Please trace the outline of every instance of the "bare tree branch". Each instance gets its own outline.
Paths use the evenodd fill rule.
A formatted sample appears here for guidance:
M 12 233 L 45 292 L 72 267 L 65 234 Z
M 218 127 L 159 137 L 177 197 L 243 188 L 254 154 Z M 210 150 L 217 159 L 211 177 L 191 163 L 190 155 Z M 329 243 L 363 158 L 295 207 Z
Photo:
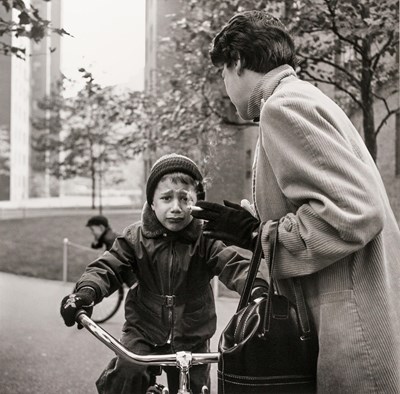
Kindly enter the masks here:
M 324 0 L 325 3 L 328 9 L 331 16 L 332 26 L 332 32 L 342 41 L 349 43 L 358 53 L 362 54 L 363 51 L 361 46 L 357 43 L 357 39 L 353 41 L 341 34 L 337 26 L 336 21 L 336 15 L 335 10 L 331 5 L 331 1 L 328 0 Z
M 389 118 L 393 115 L 399 113 L 400 113 L 400 107 L 399 107 L 394 110 L 390 110 L 385 116 L 382 120 L 379 125 L 376 129 L 375 133 L 376 137 L 386 123 Z
M 303 74 L 308 76 L 310 78 L 305 80 L 318 82 L 328 84 L 334 86 L 339 90 L 343 92 L 349 96 L 362 110 L 363 108 L 363 103 L 352 93 L 337 82 L 330 79 L 325 80 L 325 79 L 320 78 L 316 77 L 306 70 L 302 70 Z
M 385 53 L 388 48 L 393 45 L 394 36 L 394 32 L 392 31 L 389 32 L 389 37 L 385 44 L 382 47 L 376 54 L 371 57 L 372 66 L 370 67 L 374 70 L 375 70 L 381 58 Z
M 358 79 L 352 74 L 344 67 L 337 63 L 335 63 L 322 57 L 320 58 L 310 56 L 306 56 L 302 54 L 298 54 L 298 56 L 307 59 L 317 62 L 329 65 L 337 69 L 349 77 L 349 81 L 355 81 L 355 83 L 359 86 L 357 87 L 361 87 L 361 80 Z

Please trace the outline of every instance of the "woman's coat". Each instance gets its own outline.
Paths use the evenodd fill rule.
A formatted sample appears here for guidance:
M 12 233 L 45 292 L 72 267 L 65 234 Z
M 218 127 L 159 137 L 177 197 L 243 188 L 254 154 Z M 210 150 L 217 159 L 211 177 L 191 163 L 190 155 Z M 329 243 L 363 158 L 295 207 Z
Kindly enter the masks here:
M 298 79 L 291 66 L 281 66 L 265 75 L 254 90 L 249 102 L 248 113 L 253 118 L 260 117 L 260 129 L 254 167 L 253 188 L 255 208 L 261 220 L 266 222 L 263 231 L 263 246 L 265 257 L 269 254 L 268 236 L 270 220 L 279 219 L 279 238 L 275 277 L 281 292 L 293 298 L 291 277 L 301 277 L 303 291 L 319 336 L 318 393 L 400 393 L 400 288 L 400 233 L 378 170 L 359 134 L 343 111 L 316 87 Z

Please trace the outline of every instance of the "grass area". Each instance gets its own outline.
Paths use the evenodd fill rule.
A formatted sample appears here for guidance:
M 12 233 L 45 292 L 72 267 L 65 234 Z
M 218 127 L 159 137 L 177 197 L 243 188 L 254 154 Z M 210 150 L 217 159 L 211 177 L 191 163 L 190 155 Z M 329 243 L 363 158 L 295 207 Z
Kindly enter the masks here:
M 68 238 L 70 242 L 89 247 L 92 240 L 91 232 L 85 227 L 86 222 L 90 215 L 76 215 L 60 216 L 36 217 L 0 221 L 0 271 L 42 278 L 62 280 L 63 239 Z M 68 261 L 69 265 L 68 280 L 73 281 L 77 280 L 87 264 L 98 256 L 99 252 L 95 250 L 84 250 L 68 247 Z M 139 214 L 132 214 L 112 212 L 106 214 L 114 230 L 120 233 L 128 225 L 139 219 Z

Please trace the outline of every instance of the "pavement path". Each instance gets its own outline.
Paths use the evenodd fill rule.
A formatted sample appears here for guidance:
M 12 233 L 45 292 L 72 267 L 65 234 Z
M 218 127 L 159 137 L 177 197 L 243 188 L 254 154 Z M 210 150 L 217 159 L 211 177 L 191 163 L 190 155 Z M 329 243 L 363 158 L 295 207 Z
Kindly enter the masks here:
M 65 327 L 59 313 L 60 300 L 71 291 L 73 284 L 8 274 L 0 272 L 0 393 L 5 394 L 40 394 L 44 393 L 71 394 L 93 394 L 97 392 L 94 384 L 101 372 L 113 356 L 112 352 L 85 330 Z M 216 335 L 212 339 L 211 351 L 216 351 L 220 333 L 234 313 L 238 299 L 218 298 L 217 303 L 218 326 Z M 118 339 L 123 322 L 123 312 L 122 307 L 117 315 L 101 326 Z M 215 364 L 212 370 L 212 394 L 216 394 L 216 369 Z

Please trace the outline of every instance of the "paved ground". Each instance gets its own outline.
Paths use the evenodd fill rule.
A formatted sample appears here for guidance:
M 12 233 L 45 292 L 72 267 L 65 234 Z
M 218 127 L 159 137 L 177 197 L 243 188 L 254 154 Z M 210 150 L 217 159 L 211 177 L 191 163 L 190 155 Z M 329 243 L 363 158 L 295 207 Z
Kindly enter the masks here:
M 110 350 L 100 343 L 86 331 L 65 327 L 59 314 L 59 304 L 63 296 L 70 292 L 72 284 L 0 273 L 0 393 L 5 394 L 27 394 L 58 393 L 87 394 L 96 393 L 94 382 L 113 354 Z M 220 298 L 217 300 L 218 330 L 212 341 L 212 351 L 216 350 L 220 332 L 234 312 L 238 299 Z M 123 320 L 122 309 L 114 318 L 103 324 L 104 328 L 118 339 Z M 213 388 L 212 393 L 216 393 L 216 375 L 214 366 L 212 374 Z

